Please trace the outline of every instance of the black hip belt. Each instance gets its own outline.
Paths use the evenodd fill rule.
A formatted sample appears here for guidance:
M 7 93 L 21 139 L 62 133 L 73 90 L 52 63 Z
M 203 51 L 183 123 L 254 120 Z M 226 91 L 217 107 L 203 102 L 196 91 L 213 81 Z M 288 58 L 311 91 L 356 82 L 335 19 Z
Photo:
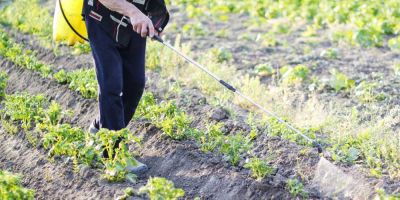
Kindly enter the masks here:
M 130 42 L 131 34 L 133 34 L 133 28 L 129 18 L 119 13 L 110 10 L 102 4 L 97 0 L 84 0 L 83 15 L 90 17 L 96 21 L 115 41 L 117 43 L 123 46 L 127 46 Z M 158 32 L 162 32 L 168 23 L 169 19 L 169 14 L 164 2 L 164 0 L 129 0 L 129 2 L 133 3 L 137 8 L 151 19 L 153 23 L 154 27 Z

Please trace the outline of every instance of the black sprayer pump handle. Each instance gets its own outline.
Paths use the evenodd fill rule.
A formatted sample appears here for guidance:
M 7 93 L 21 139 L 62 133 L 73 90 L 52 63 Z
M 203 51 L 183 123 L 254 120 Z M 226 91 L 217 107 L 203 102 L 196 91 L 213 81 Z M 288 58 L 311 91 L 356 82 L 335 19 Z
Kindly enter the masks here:
M 163 39 L 159 36 L 158 35 L 154 35 L 152 39 L 157 41 L 161 43 L 164 43 Z

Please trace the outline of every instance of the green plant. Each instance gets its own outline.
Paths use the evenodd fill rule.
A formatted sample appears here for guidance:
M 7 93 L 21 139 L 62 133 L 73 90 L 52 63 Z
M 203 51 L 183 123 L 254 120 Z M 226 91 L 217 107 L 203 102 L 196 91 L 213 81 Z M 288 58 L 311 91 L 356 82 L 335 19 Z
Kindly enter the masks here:
M 224 137 L 223 140 L 222 144 L 219 151 L 226 156 L 226 157 L 231 164 L 237 166 L 243 154 L 248 152 L 252 147 L 252 144 L 250 139 L 248 138 L 243 136 L 242 133 L 239 133 L 235 135 L 229 135 Z
M 276 169 L 268 164 L 268 162 L 266 159 L 262 159 L 255 157 L 254 157 L 250 159 L 250 161 L 245 164 L 244 167 L 251 170 L 252 174 L 252 177 L 255 178 L 260 181 L 261 180 L 265 177 L 268 176 L 272 175 L 274 173 Z
M 189 24 L 185 24 L 182 28 L 182 32 L 191 36 L 205 36 L 208 31 L 207 32 L 206 27 L 201 24 L 197 23 L 193 24 L 187 23 Z
M 64 155 L 70 157 L 75 158 L 78 153 L 80 149 L 85 143 L 85 134 L 82 130 L 78 128 L 72 127 L 68 124 L 53 125 L 51 124 L 43 128 L 45 133 L 43 137 L 43 145 L 45 149 L 49 149 L 48 156 L 60 156 Z
M 132 166 L 137 166 L 137 161 L 129 151 L 127 144 L 127 141 L 133 141 L 138 144 L 140 144 L 140 139 L 132 135 L 127 129 L 123 129 L 119 131 L 113 131 L 105 129 L 101 129 L 96 135 L 97 139 L 95 139 L 96 143 L 101 146 L 100 151 L 101 153 L 106 152 L 106 156 L 102 157 L 101 160 L 105 167 L 105 172 L 104 177 L 111 181 L 120 181 L 126 179 L 132 182 L 135 182 L 136 176 L 130 173 L 129 174 L 125 167 Z
M 25 50 L 24 46 L 16 43 L 12 40 L 9 37 L 4 31 L 0 30 L 0 39 L 1 43 L 0 48 L 0 55 L 4 56 L 4 57 L 13 62 L 21 67 L 39 72 L 42 77 L 48 77 L 52 72 L 52 68 L 48 65 L 42 62 L 38 59 L 35 56 L 33 52 L 29 50 Z
M 323 50 L 320 55 L 322 57 L 330 59 L 337 59 L 338 57 L 338 51 L 337 49 L 329 48 L 324 50 Z
M 33 96 L 25 94 L 16 94 L 14 95 L 7 95 L 3 103 L 5 108 L 2 111 L 2 124 L 11 127 L 12 132 L 16 132 L 14 123 L 7 125 L 4 119 L 9 119 L 16 124 L 22 123 L 22 126 L 25 130 L 25 134 L 29 141 L 35 145 L 38 140 L 42 140 L 43 147 L 48 150 L 49 157 L 58 156 L 66 156 L 72 158 L 76 168 L 81 163 L 91 166 L 96 166 L 99 164 L 105 165 L 105 172 L 104 177 L 111 181 L 118 181 L 126 179 L 134 183 L 136 176 L 127 172 L 126 167 L 136 165 L 136 161 L 125 145 L 132 141 L 140 145 L 140 139 L 130 134 L 128 130 L 124 129 L 119 131 L 100 130 L 98 134 L 92 135 L 86 133 L 79 128 L 73 127 L 69 124 L 60 124 L 66 112 L 62 111 L 60 105 L 53 101 L 48 103 L 46 98 L 42 95 Z M 107 152 L 107 156 L 103 157 L 103 152 Z M 35 127 L 34 131 L 30 131 L 31 127 Z
M 21 183 L 21 176 L 6 171 L 0 170 L 0 199 L 4 199 L 6 200 L 10 199 L 20 200 L 24 199 L 25 200 L 33 200 L 34 198 L 34 194 L 35 194 L 34 190 L 24 188 Z
M 150 199 L 153 200 L 176 200 L 181 197 L 183 197 L 185 193 L 184 190 L 175 188 L 174 183 L 164 178 L 156 177 L 154 177 L 149 179 L 146 185 L 141 187 L 139 190 L 139 194 L 147 194 Z
M 208 126 L 206 131 L 202 132 L 202 131 L 197 132 L 197 136 L 196 134 L 195 137 L 196 141 L 200 144 L 200 147 L 203 152 L 212 152 L 218 147 L 221 145 L 223 137 L 224 134 L 222 133 L 221 129 L 223 125 L 222 123 L 218 123 L 216 124 L 212 124 Z
M 9 120 L 1 120 L 1 124 L 4 129 L 7 133 L 14 134 L 18 133 L 18 127 L 14 124 L 13 123 L 8 121 Z
M 294 197 L 300 196 L 304 198 L 308 198 L 308 193 L 305 191 L 303 183 L 302 183 L 297 179 L 289 179 L 287 182 L 286 187 L 289 193 Z
M 145 93 L 138 107 L 136 117 L 141 116 L 149 120 L 155 124 L 159 128 L 168 136 L 173 139 L 178 140 L 184 139 L 188 135 L 191 130 L 190 125 L 192 120 L 185 114 L 182 110 L 178 109 L 174 102 L 170 101 L 171 102 L 162 102 L 158 105 L 154 97 L 151 93 Z
M 233 58 L 233 54 L 227 49 L 223 48 L 219 48 L 217 49 L 213 49 L 212 52 L 215 56 L 218 63 L 221 63 L 231 61 Z
M 6 95 L 4 102 L 4 108 L 1 112 L 3 116 L 3 119 L 9 119 L 14 122 L 18 121 L 22 121 L 22 128 L 27 131 L 33 126 L 31 125 L 44 115 L 43 105 L 44 106 L 47 99 L 43 95 L 31 96 L 25 93 L 20 94 L 12 95 Z
M 346 163 L 353 163 L 360 158 L 361 154 L 360 149 L 356 147 L 359 145 L 357 143 L 360 141 L 355 140 L 352 138 L 346 138 L 348 139 L 347 142 L 343 143 L 337 143 L 335 144 L 330 148 L 334 150 L 332 155 L 332 159 L 336 161 L 340 161 Z
M 395 194 L 391 195 L 388 195 L 385 191 L 384 189 L 380 188 L 376 190 L 376 191 L 378 195 L 377 199 L 378 197 L 381 200 L 398 200 L 400 197 L 400 193 Z
M 52 31 L 51 20 L 52 18 L 48 10 L 43 8 L 44 7 L 40 5 L 38 0 L 28 1 L 30 0 L 18 0 L 9 5 L 0 11 L 0 22 L 4 24 L 9 24 L 21 31 L 27 33 L 35 34 L 49 40 L 51 39 Z M 29 4 L 31 6 L 25 6 Z M 19 15 L 15 15 L 16 12 Z
M 134 191 L 135 192 L 133 188 L 129 187 L 124 190 L 124 194 L 121 196 L 116 198 L 116 200 L 126 200 L 130 197 L 134 195 Z
M 63 112 L 60 105 L 54 101 L 51 101 L 50 105 L 49 105 L 48 109 L 45 110 L 46 119 L 47 123 L 52 124 L 50 125 L 55 125 L 59 124 L 62 117 L 64 113 Z
M 381 101 L 385 99 L 386 97 L 385 93 L 379 93 L 376 91 L 376 87 L 379 85 L 376 83 L 368 83 L 364 81 L 362 82 L 354 88 L 354 93 L 357 98 L 362 102 L 366 102 L 364 103 L 370 102 Z
M 358 44 L 364 47 L 382 46 L 382 42 L 383 40 L 380 32 L 372 28 L 361 28 L 355 32 L 353 40 Z
M 72 54 L 76 55 L 89 53 L 91 52 L 91 48 L 89 44 L 87 43 L 78 43 L 76 44 L 75 44 L 73 48 L 74 48 L 74 52 L 73 50 Z
M 63 69 L 57 72 L 58 73 L 53 74 L 53 78 L 59 83 L 64 84 L 68 83 L 68 76 L 65 70 Z
M 281 72 L 282 76 L 283 83 L 290 84 L 294 84 L 302 82 L 306 80 L 311 72 L 309 68 L 307 66 L 303 65 L 298 65 L 293 68 L 291 68 L 287 66 L 280 69 L 280 74 Z
M 69 88 L 78 91 L 82 94 L 83 97 L 88 98 L 97 98 L 98 94 L 98 86 L 95 71 L 94 69 L 81 69 L 67 73 L 67 81 L 69 84 Z
M 268 126 L 267 131 L 270 136 L 279 136 L 285 139 L 304 145 L 312 145 L 312 144 L 297 133 L 291 129 L 286 126 L 285 124 L 281 123 L 276 119 L 271 117 L 268 121 Z M 313 130 L 299 130 L 304 134 L 311 138 L 311 139 L 315 139 L 316 138 L 315 134 Z
M 275 73 L 275 69 L 273 68 L 271 64 L 269 64 L 265 63 L 267 64 L 260 64 L 256 66 L 255 67 L 255 73 L 259 75 L 260 76 L 269 76 Z
M 397 63 L 392 66 L 392 67 L 396 75 L 400 75 L 400 63 Z
M 354 87 L 355 85 L 355 81 L 351 79 L 350 79 L 344 74 L 340 72 L 335 69 L 334 68 L 331 72 L 331 77 L 329 83 L 330 87 L 334 89 L 337 92 L 343 90 L 348 90 Z
M 388 41 L 388 45 L 390 49 L 398 51 L 400 51 L 400 35 L 399 37 L 393 38 Z
M 0 100 L 4 98 L 5 96 L 5 90 L 7 86 L 8 77 L 7 73 L 4 72 L 0 72 Z

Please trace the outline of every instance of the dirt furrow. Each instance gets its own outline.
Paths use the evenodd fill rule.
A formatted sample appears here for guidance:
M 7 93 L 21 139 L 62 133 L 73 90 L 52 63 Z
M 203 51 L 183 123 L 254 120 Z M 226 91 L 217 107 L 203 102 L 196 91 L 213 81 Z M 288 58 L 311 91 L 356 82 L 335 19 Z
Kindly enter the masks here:
M 142 160 L 150 166 L 150 170 L 137 185 L 101 183 L 96 170 L 88 170 L 89 175 L 82 176 L 73 173 L 71 169 L 67 173 L 69 177 L 78 177 L 71 180 L 57 174 L 67 170 L 54 169 L 50 174 L 55 181 L 45 186 L 39 183 L 44 182 L 43 178 L 37 177 L 37 174 L 46 174 L 45 168 L 35 164 L 35 160 L 25 160 L 12 156 L 27 152 L 16 149 L 8 149 L 6 158 L 0 162 L 4 165 L 12 161 L 12 165 L 17 166 L 15 171 L 24 173 L 27 185 L 37 190 L 39 198 L 64 199 L 86 199 L 85 194 L 92 194 L 103 199 L 107 199 L 113 196 L 127 186 L 139 187 L 148 176 L 163 176 L 175 182 L 176 186 L 185 189 L 189 198 L 199 196 L 209 199 L 262 199 L 274 197 L 279 198 L 290 198 L 288 194 L 281 185 L 273 185 L 269 179 L 262 182 L 257 182 L 248 177 L 248 172 L 244 170 L 236 172 L 226 168 L 220 158 L 212 155 L 201 153 L 191 141 L 177 142 L 162 138 L 159 130 L 151 125 L 141 122 L 136 122 L 131 125 L 135 128 L 133 131 L 144 137 L 143 142 L 143 148 L 139 150 Z M 65 108 L 72 110 L 75 114 L 70 120 L 75 126 L 86 127 L 96 114 L 96 101 L 83 99 L 77 94 L 68 90 L 67 86 L 60 86 L 54 81 L 42 78 L 33 72 L 15 67 L 9 62 L 3 60 L 0 65 L 0 69 L 7 72 L 10 77 L 7 92 L 12 93 L 20 91 L 26 91 L 33 94 L 43 93 L 60 103 Z M 27 158 L 31 159 L 37 157 L 45 162 L 45 152 L 40 150 L 36 152 L 29 152 Z M 70 192 L 83 186 L 81 194 Z M 24 140 L 19 136 L 15 141 L 10 143 L 20 143 Z M 7 140 L 2 140 L 2 146 L 8 146 Z M 89 182 L 82 185 L 81 179 Z M 33 163 L 27 166 L 26 162 Z M 4 134 L 2 138 L 8 138 Z

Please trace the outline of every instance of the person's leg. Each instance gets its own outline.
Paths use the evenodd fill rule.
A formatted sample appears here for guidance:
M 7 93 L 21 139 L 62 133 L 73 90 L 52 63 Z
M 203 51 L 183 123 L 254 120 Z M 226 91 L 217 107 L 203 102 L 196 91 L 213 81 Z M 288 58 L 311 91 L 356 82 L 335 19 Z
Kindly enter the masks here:
M 122 97 L 121 97 L 123 88 L 122 63 L 122 59 L 120 55 L 116 44 L 110 36 L 90 17 L 86 17 L 86 22 L 88 33 L 96 68 L 96 73 L 99 86 L 99 108 L 100 112 L 99 121 L 100 128 L 106 128 L 110 130 L 119 130 L 125 127 L 124 113 Z
M 132 118 L 138 105 L 143 93 L 145 85 L 145 59 L 146 43 L 146 39 L 133 32 L 129 46 L 126 48 L 120 49 L 120 53 L 123 59 L 123 99 L 124 111 L 125 125 L 127 126 Z

